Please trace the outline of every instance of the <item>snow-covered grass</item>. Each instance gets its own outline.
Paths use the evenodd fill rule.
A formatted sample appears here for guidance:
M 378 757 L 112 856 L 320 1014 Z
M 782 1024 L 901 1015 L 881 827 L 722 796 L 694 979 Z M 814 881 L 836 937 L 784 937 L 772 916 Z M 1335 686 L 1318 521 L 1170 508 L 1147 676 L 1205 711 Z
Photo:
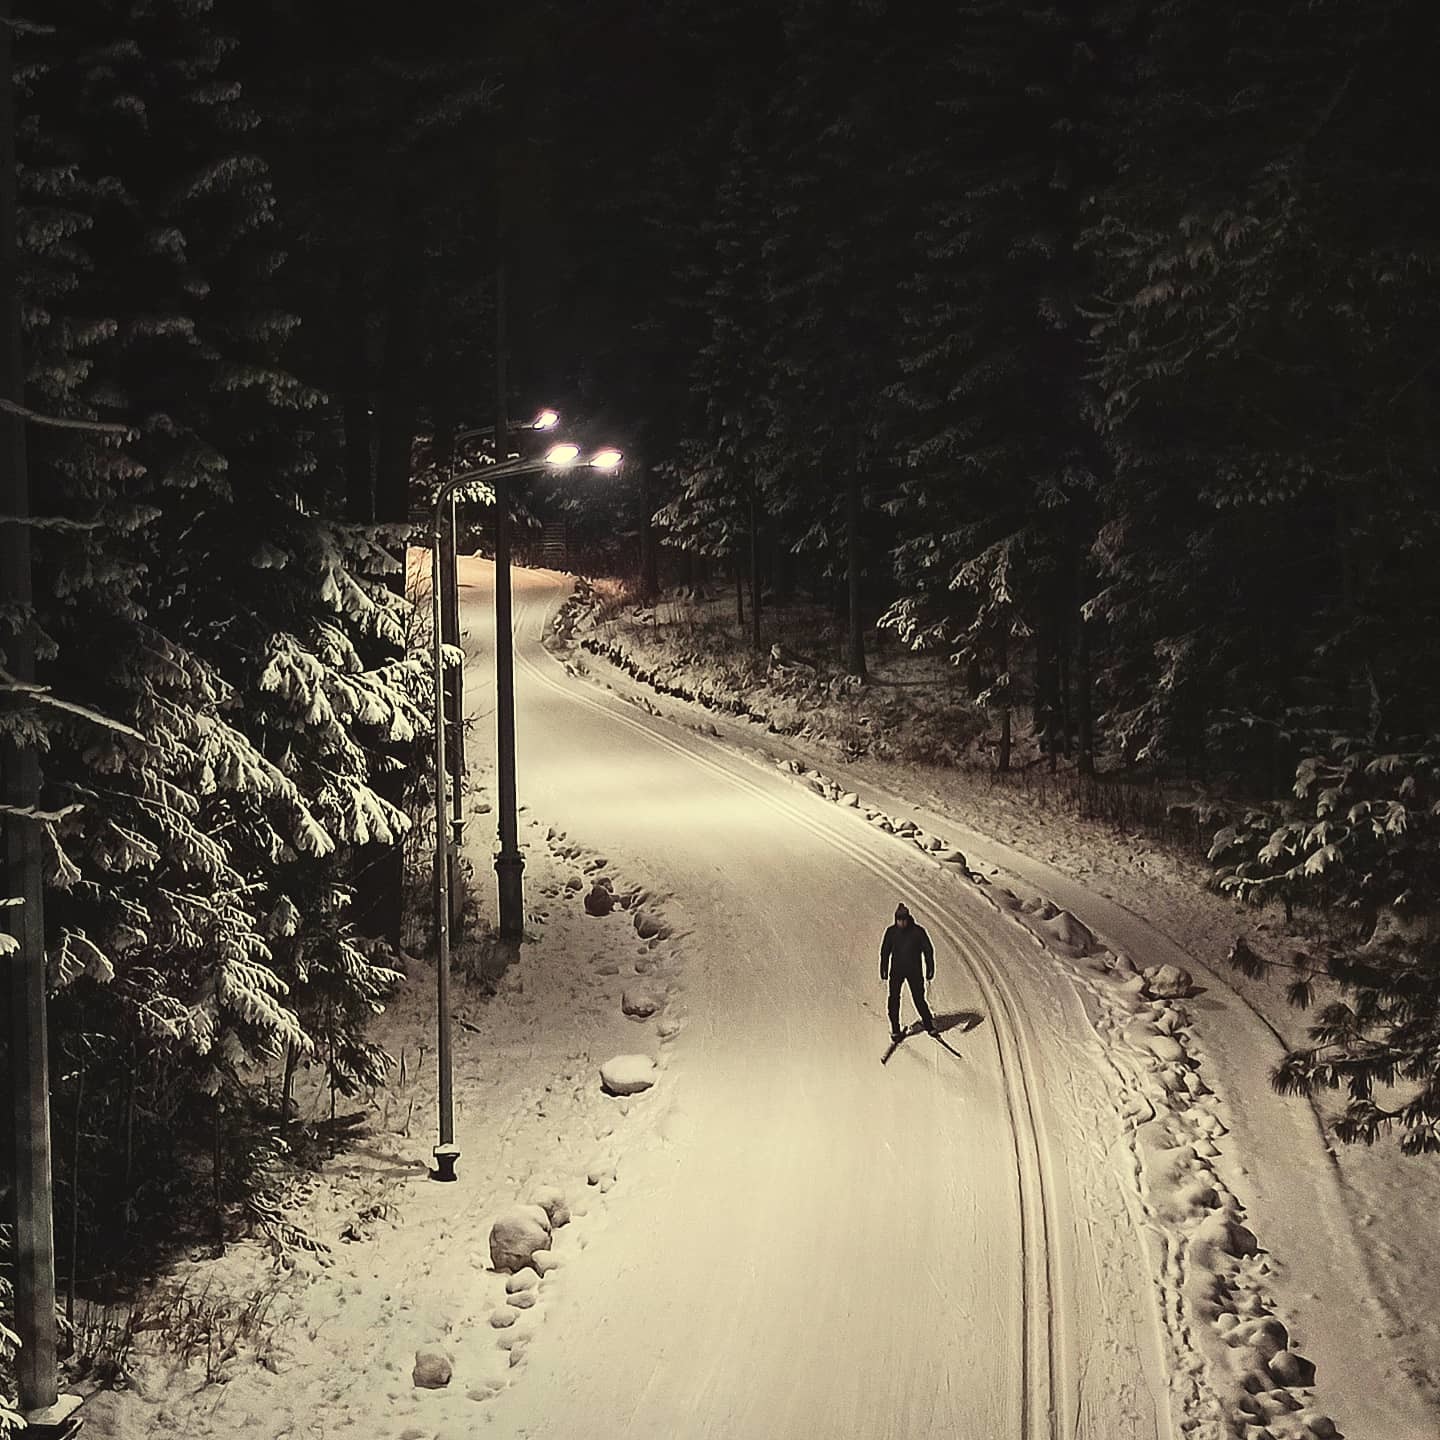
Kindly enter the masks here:
M 568 1266 L 583 1265 L 588 1230 L 625 1178 L 626 1155 L 665 1114 L 668 1049 L 683 1028 L 686 1006 L 677 991 L 683 928 L 679 904 L 527 817 L 527 939 L 508 953 L 484 934 L 456 945 L 453 986 L 455 1107 L 460 1180 L 449 1186 L 427 1178 L 436 1122 L 434 967 L 416 961 L 406 984 L 377 1022 L 375 1036 L 397 1060 L 389 1081 L 348 1114 L 348 1143 L 293 1187 L 283 1221 L 314 1248 L 257 1232 L 216 1259 L 200 1253 L 175 1265 L 135 1307 L 87 1320 L 93 1330 L 138 1316 L 141 1329 L 127 1336 L 122 1387 L 91 1396 L 86 1433 L 128 1440 L 174 1432 L 196 1437 L 325 1435 L 459 1437 L 478 1424 L 485 1400 L 521 1373 L 525 1350 Z M 519 1277 L 495 1269 L 486 1240 L 496 1216 L 547 1191 L 559 1193 L 572 1219 L 555 1229 L 549 1253 Z M 600 1070 L 617 1057 L 638 1055 L 655 1064 L 654 1085 L 626 1098 L 607 1091 Z M 321 1075 L 311 1072 L 297 1088 L 303 1125 L 325 1125 L 331 1100 Z M 450 1379 L 438 1385 L 436 1354 L 443 1355 Z

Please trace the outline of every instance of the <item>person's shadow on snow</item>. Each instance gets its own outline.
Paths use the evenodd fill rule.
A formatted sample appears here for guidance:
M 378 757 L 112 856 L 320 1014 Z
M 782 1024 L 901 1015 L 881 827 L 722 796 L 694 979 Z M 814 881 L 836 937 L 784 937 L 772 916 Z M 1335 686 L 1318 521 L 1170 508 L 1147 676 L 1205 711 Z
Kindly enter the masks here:
M 958 1058 L 964 1058 L 944 1037 L 947 1032 L 953 1031 L 958 1035 L 962 1035 L 977 1027 L 983 1020 L 983 1016 L 975 1012 L 961 1011 L 937 1013 L 933 1016 L 935 1027 L 933 1037 L 940 1045 Z M 925 1033 L 923 1027 L 918 1021 L 914 1021 L 903 1030 L 900 1041 L 891 1041 L 881 1063 L 886 1064 L 901 1043 L 912 1036 Z

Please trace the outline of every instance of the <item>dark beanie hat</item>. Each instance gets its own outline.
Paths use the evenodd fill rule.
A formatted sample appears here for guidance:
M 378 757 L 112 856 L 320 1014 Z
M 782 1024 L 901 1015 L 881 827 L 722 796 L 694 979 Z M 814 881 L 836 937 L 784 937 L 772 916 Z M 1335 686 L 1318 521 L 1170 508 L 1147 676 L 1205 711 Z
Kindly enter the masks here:
M 895 913 L 895 918 L 897 921 L 903 918 L 911 918 L 910 913 L 907 907 L 903 902 L 897 905 Z

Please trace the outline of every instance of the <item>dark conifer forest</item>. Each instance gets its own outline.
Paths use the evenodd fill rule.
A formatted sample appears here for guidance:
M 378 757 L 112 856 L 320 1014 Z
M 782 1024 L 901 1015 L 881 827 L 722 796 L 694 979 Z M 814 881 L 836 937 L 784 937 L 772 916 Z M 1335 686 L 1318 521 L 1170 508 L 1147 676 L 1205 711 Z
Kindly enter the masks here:
M 1239 899 L 1344 916 L 1313 1049 L 1293 1054 L 1278 1084 L 1347 1089 L 1346 1138 L 1440 1149 L 1440 957 L 1432 925 L 1440 862 L 1440 123 L 1434 0 L 1067 0 L 911 6 L 876 0 L 668 0 L 327 6 L 282 0 L 12 0 L 1 17 L 13 103 L 5 300 L 17 321 L 24 387 L 5 401 L 6 463 L 23 460 L 29 515 L 0 480 L 0 735 L 8 777 L 0 820 L 42 833 L 59 1274 L 84 1288 L 138 1272 L 175 1233 L 223 1239 L 303 1142 L 287 1132 L 285 1092 L 297 1064 L 318 1065 L 341 1097 L 362 1092 L 390 1063 L 366 1028 L 425 935 L 400 857 L 425 817 L 431 676 L 403 595 L 403 554 L 433 483 L 416 458 L 495 418 L 496 271 L 504 271 L 512 413 L 546 403 L 627 449 L 623 475 L 564 503 L 589 557 L 644 597 L 703 575 L 742 586 L 752 644 L 765 648 L 767 585 L 808 585 L 848 608 L 850 671 L 861 677 L 876 636 L 948 659 L 994 733 L 1033 723 L 1043 763 L 1085 775 L 1178 777 L 1243 798 L 1242 817 L 1213 837 L 1214 882 Z M 1411 1081 L 1404 1113 L 1387 1111 L 1375 1087 Z M 1361 950 L 1382 921 L 1413 943 Z M 18 869 L 0 887 L 6 922 L 20 911 Z

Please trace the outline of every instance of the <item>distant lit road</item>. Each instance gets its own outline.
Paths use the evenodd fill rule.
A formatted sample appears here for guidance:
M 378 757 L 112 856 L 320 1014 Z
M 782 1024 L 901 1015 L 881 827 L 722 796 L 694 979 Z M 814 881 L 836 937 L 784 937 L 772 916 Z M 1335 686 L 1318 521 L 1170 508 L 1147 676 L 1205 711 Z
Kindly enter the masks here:
M 633 1436 L 669 1440 L 867 1440 L 871 1437 L 960 1440 L 1137 1440 L 1170 1435 L 1158 1325 L 1085 1020 L 1058 969 L 1013 925 L 932 862 L 708 740 L 567 675 L 539 640 L 568 583 L 546 572 L 515 572 L 519 789 L 532 814 L 671 891 L 693 921 L 683 1003 L 690 1017 L 666 1073 L 675 1142 L 640 1156 L 609 1200 L 615 1220 L 571 1265 L 517 1383 L 487 1406 L 486 1435 L 572 1440 Z M 901 898 L 935 938 L 939 963 L 930 1001 L 938 1016 L 976 1015 L 944 1036 L 959 1056 L 918 1034 L 881 1067 L 888 1039 L 877 959 L 879 937 Z M 491 566 L 461 561 L 473 712 L 492 713 Z M 494 745 L 490 719 L 476 728 L 476 750 Z

